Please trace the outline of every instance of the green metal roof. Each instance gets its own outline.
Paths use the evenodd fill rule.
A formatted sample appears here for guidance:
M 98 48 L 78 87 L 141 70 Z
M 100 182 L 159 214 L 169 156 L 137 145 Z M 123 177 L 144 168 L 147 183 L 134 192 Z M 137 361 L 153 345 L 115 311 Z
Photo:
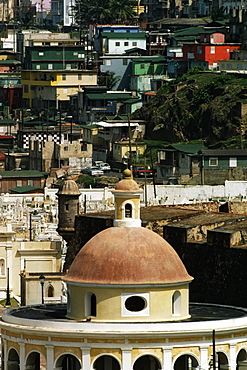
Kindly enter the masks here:
M 0 65 L 20 65 L 21 63 L 20 61 L 14 60 L 0 60 Z
M 124 40 L 133 39 L 144 39 L 146 38 L 146 34 L 145 32 L 131 33 L 126 33 L 108 32 L 102 32 L 101 36 L 106 38 L 113 39 L 126 39 Z
M 95 129 L 99 129 L 101 127 L 99 125 L 91 124 L 93 125 L 88 124 L 90 125 L 82 125 L 79 127 L 84 128 L 91 130 Z
M 168 148 L 168 151 L 174 150 L 182 152 L 189 154 L 191 154 L 198 153 L 200 150 L 205 149 L 207 148 L 201 144 L 177 144 L 173 145 L 170 145 L 165 148 L 164 149 L 165 152 Z
M 86 94 L 86 97 L 90 99 L 91 100 L 111 100 L 126 99 L 131 97 L 132 96 L 131 93 L 96 93 L 94 94 Z
M 185 29 L 175 31 L 173 36 L 177 37 L 178 36 L 186 36 L 199 35 L 205 32 L 205 31 L 204 27 L 191 27 L 187 28 L 183 28 Z
M 164 57 L 159 55 L 157 56 L 141 56 L 137 58 L 134 58 L 132 62 L 134 63 L 137 62 L 152 62 L 154 63 L 165 62 L 168 60 Z
M 124 101 L 124 103 L 131 104 L 136 103 L 142 100 L 139 98 L 130 98 L 132 99 L 128 99 Z
M 30 192 L 30 191 L 41 190 L 43 191 L 44 189 L 39 187 L 28 185 L 24 186 L 23 186 L 10 189 L 9 190 L 15 193 L 19 193 L 20 194 Z
M 15 178 L 16 177 L 20 178 L 21 177 L 23 178 L 44 177 L 48 174 L 47 173 L 38 171 L 36 170 L 21 170 L 19 171 L 4 171 L 0 172 L 0 176 L 3 178 L 7 178 L 11 177 Z

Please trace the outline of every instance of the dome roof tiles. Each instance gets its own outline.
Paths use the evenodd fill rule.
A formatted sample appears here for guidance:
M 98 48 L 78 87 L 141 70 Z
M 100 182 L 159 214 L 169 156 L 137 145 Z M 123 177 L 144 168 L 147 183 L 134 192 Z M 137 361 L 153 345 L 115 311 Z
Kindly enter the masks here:
M 187 272 L 181 260 L 173 248 L 162 237 L 150 230 L 142 227 L 112 227 L 102 231 L 89 240 L 76 256 L 65 278 L 65 281 L 86 284 L 134 285 L 169 284 L 188 282 L 193 279 Z

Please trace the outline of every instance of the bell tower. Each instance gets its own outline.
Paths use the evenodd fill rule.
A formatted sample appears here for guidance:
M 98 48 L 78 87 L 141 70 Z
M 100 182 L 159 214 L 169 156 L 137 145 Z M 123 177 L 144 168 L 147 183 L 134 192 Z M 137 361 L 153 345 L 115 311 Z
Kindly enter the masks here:
M 115 197 L 115 213 L 114 226 L 119 227 L 141 227 L 140 210 L 140 198 L 143 191 L 133 179 L 130 169 L 126 169 L 123 173 L 123 178 L 117 185 L 113 192 Z

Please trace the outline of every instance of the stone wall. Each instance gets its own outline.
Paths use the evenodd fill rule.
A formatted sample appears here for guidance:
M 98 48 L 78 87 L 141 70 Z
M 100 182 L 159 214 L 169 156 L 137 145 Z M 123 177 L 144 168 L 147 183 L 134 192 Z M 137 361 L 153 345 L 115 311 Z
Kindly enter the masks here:
M 210 246 L 206 244 L 191 244 L 187 245 L 179 243 L 173 246 L 185 265 L 189 274 L 195 278 L 190 285 L 190 301 L 195 302 L 203 302 L 225 304 L 243 307 L 247 307 L 247 296 L 245 293 L 247 278 L 247 271 L 246 267 L 247 261 L 247 252 L 245 249 L 231 248 L 219 248 Z

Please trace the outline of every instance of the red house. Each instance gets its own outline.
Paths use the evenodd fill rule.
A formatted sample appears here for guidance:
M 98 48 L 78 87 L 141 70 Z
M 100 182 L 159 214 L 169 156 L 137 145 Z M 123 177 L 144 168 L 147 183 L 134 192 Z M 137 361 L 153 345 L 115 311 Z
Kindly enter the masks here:
M 225 34 L 218 32 L 211 32 L 207 31 L 200 35 L 200 42 L 194 43 L 184 43 L 182 48 L 183 56 L 180 58 L 174 58 L 177 59 L 181 59 L 190 61 L 205 61 L 208 65 L 208 69 L 213 70 L 217 70 L 218 68 L 219 60 L 230 60 L 230 54 L 233 50 L 240 49 L 241 43 L 225 43 Z

